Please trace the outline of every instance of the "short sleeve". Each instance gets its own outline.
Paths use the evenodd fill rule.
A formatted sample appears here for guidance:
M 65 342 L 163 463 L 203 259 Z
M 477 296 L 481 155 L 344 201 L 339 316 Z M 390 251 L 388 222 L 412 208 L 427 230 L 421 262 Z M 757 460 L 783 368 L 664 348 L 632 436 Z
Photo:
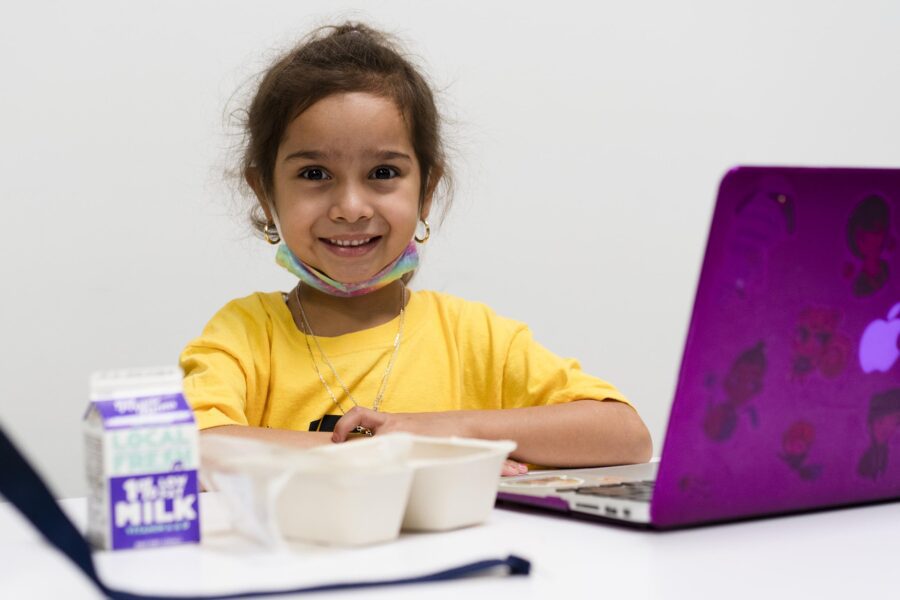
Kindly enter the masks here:
M 528 326 L 521 325 L 511 339 L 503 370 L 503 408 L 513 408 L 559 404 L 579 399 L 610 400 L 631 404 L 615 386 L 603 380 L 585 373 L 576 360 L 559 357 L 535 341 Z
M 184 394 L 194 411 L 198 426 L 202 429 L 224 425 L 252 425 L 257 420 L 247 406 L 254 405 L 253 399 L 258 393 L 260 361 L 253 358 L 267 356 L 268 352 L 260 352 L 260 336 L 266 337 L 264 323 L 261 333 L 259 325 L 253 322 L 259 320 L 235 301 L 227 305 L 215 315 L 205 327 L 200 337 L 190 342 L 183 351 L 180 358 L 180 364 L 184 373 Z

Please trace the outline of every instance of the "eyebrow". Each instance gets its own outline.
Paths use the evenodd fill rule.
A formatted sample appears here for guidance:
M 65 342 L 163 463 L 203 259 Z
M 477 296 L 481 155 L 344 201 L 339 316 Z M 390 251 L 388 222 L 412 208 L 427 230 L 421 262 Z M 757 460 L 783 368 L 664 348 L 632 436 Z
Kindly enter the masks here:
M 282 162 L 287 162 L 300 159 L 319 160 L 325 160 L 339 157 L 342 153 L 330 153 L 322 151 L 301 149 L 287 155 Z M 383 149 L 384 150 L 363 150 L 364 155 L 382 160 L 404 160 L 412 162 L 412 158 L 407 154 L 399 151 Z

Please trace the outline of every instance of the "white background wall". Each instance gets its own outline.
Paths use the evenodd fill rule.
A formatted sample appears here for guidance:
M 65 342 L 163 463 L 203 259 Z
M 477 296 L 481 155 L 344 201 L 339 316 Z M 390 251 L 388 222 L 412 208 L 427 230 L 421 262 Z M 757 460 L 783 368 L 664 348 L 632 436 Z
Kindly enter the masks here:
M 226 111 L 241 105 L 234 93 L 278 53 L 314 25 L 354 16 L 398 33 L 427 65 L 450 117 L 458 188 L 453 209 L 428 247 L 416 284 L 487 302 L 502 314 L 527 321 L 544 344 L 621 387 L 640 408 L 660 449 L 718 178 L 727 167 L 741 163 L 897 166 L 900 159 L 900 4 L 891 1 L 615 2 L 368 2 L 304 1 L 41 2 L 0 4 L 0 283 L 0 422 L 46 474 L 60 497 L 84 494 L 80 421 L 92 369 L 174 363 L 181 348 L 225 301 L 255 290 L 289 289 L 292 278 L 273 263 L 271 247 L 249 235 L 242 203 L 223 176 L 236 137 L 224 125 Z

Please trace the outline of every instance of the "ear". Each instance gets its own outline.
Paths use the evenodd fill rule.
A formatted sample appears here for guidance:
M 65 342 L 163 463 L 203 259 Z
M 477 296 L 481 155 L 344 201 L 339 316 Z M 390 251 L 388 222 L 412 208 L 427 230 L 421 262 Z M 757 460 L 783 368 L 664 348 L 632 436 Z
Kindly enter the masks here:
M 274 222 L 273 215 L 274 205 L 269 200 L 258 172 L 257 167 L 248 167 L 245 171 L 244 176 L 247 183 L 253 191 L 265 215 L 268 222 Z
M 420 207 L 420 219 L 426 219 L 430 213 L 434 194 L 437 186 L 443 175 L 443 170 L 434 166 L 430 171 L 427 179 L 425 192 Z

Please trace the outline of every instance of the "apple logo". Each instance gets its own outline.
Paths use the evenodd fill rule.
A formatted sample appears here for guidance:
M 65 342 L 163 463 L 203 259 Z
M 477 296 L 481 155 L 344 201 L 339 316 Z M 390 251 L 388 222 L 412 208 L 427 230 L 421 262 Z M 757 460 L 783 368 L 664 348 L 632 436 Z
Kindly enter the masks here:
M 898 338 L 900 338 L 900 303 L 896 303 L 888 312 L 887 320 L 877 319 L 871 322 L 863 332 L 859 347 L 859 359 L 862 370 L 866 373 L 870 373 L 874 371 L 886 372 L 892 368 L 900 355 L 900 348 L 898 348 Z

